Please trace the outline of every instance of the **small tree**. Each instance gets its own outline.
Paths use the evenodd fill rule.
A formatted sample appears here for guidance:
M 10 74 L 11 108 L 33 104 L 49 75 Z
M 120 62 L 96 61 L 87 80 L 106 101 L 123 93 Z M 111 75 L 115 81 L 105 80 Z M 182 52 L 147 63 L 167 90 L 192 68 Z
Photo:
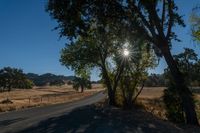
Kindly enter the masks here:
M 90 76 L 90 71 L 86 69 L 77 69 L 79 70 L 75 71 L 76 77 L 74 79 L 72 84 L 74 89 L 76 89 L 78 92 L 79 88 L 81 88 L 81 92 L 83 92 L 85 88 L 90 89 L 91 89 L 92 85 L 91 87 L 90 77 L 89 74 Z
M 173 81 L 170 81 L 170 84 L 167 90 L 166 88 L 164 91 L 163 99 L 165 104 L 166 112 L 166 117 L 171 121 L 177 123 L 183 123 L 185 122 L 185 118 L 183 108 L 182 102 L 180 96 L 179 96 L 174 84 Z
M 81 88 L 81 92 L 83 92 L 85 88 L 90 89 L 91 89 L 91 82 L 87 79 L 79 77 L 76 77 L 73 81 L 73 88 L 77 90 L 78 92 L 79 88 Z

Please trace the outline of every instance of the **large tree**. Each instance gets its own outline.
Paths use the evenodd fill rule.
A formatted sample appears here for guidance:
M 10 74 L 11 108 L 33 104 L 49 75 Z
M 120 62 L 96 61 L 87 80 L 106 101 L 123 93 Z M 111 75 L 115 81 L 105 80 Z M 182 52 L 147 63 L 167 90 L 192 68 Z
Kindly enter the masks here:
M 61 36 L 67 36 L 72 42 L 77 40 L 81 36 L 86 36 L 92 26 L 96 27 L 96 24 L 104 28 L 106 27 L 105 24 L 109 24 L 114 26 L 120 23 L 126 29 L 124 33 L 125 34 L 128 32 L 132 38 L 138 37 L 142 38 L 147 41 L 153 46 L 157 54 L 164 57 L 168 65 L 176 85 L 177 90 L 182 100 L 182 102 L 187 121 L 188 124 L 192 124 L 197 125 L 198 123 L 191 91 L 190 91 L 185 82 L 185 80 L 176 63 L 170 51 L 171 45 L 171 39 L 178 40 L 176 35 L 173 31 L 173 27 L 177 25 L 184 26 L 184 23 L 180 16 L 177 12 L 178 8 L 173 0 L 112 0 L 62 0 L 64 1 L 56 0 L 49 0 L 47 9 L 52 17 L 57 20 L 59 24 L 57 29 L 60 29 Z M 105 38 L 105 42 L 108 40 Z
M 122 46 L 124 44 L 116 45 L 118 44 L 117 39 L 112 39 L 112 35 L 108 32 L 104 31 L 104 33 L 103 33 L 96 29 L 94 30 L 93 28 L 92 34 L 89 34 L 85 37 L 79 37 L 76 42 L 71 43 L 66 45 L 66 46 L 61 52 L 61 60 L 62 64 L 78 73 L 83 70 L 87 71 L 93 70 L 91 69 L 96 68 L 100 70 L 103 81 L 103 82 L 106 86 L 108 90 L 109 101 L 110 105 L 115 105 L 115 94 L 121 74 L 123 70 L 123 58 L 121 52 L 123 51 Z M 118 60 L 118 62 L 116 62 L 116 57 Z M 115 41 L 115 43 L 113 42 L 111 41 Z
M 66 0 L 64 1 L 50 0 L 47 9 L 52 17 L 57 20 L 59 24 L 57 28 L 60 29 L 60 35 L 67 37 L 69 41 L 65 48 L 61 51 L 61 61 L 63 65 L 69 67 L 73 70 L 78 71 L 82 69 L 90 69 L 96 67 L 100 69 L 103 80 L 108 90 L 109 101 L 110 105 L 115 105 L 115 94 L 116 90 L 123 67 L 122 65 L 118 65 L 113 69 L 111 69 L 113 57 L 117 53 L 119 53 L 119 48 L 123 45 L 119 42 L 122 42 L 121 38 L 125 36 L 121 30 L 125 30 L 121 27 L 124 25 L 114 23 L 112 18 L 108 17 L 108 12 L 115 15 L 115 10 L 119 10 L 120 5 L 115 1 L 100 0 L 96 1 L 76 1 Z M 99 6 L 93 6 L 97 4 Z
M 21 88 L 23 89 L 28 88 L 32 88 L 33 84 L 32 81 L 31 81 L 28 79 L 27 78 L 21 69 L 19 69 L 8 67 L 4 67 L 6 68 L 0 69 L 0 88 L 2 88 L 2 91 L 8 90 L 6 91 L 11 91 L 12 88 Z
M 164 0 L 160 1 L 156 0 L 127 0 L 127 14 L 129 13 L 128 17 L 129 21 L 132 25 L 133 31 L 137 31 L 137 33 L 142 34 L 146 37 L 144 38 L 149 41 L 158 51 L 159 55 L 164 56 L 165 59 L 168 65 L 173 78 L 175 82 L 177 91 L 181 98 L 186 118 L 187 123 L 190 124 L 198 125 L 197 114 L 196 116 L 195 107 L 191 91 L 190 91 L 185 82 L 184 76 L 183 75 L 179 69 L 170 51 L 171 45 L 171 39 L 178 40 L 176 35 L 173 31 L 173 27 L 177 25 L 184 26 L 184 23 L 180 16 L 177 12 L 178 8 L 173 0 Z

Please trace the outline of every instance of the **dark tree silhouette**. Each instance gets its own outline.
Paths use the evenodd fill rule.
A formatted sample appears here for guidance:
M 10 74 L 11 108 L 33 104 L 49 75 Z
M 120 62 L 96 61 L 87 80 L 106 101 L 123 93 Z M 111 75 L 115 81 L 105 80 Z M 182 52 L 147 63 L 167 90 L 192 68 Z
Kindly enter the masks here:
M 178 40 L 176 34 L 172 31 L 173 27 L 177 25 L 184 26 L 185 26 L 183 21 L 180 16 L 177 12 L 178 8 L 174 2 L 173 0 L 162 0 L 162 3 L 157 0 L 127 0 L 127 15 L 129 12 L 130 16 L 127 16 L 129 19 L 130 24 L 132 24 L 133 31 L 137 30 L 137 34 L 143 34 L 144 38 L 153 44 L 154 48 L 158 50 L 158 54 L 164 57 L 168 65 L 173 78 L 175 82 L 176 88 L 181 98 L 184 110 L 186 116 L 186 120 L 188 124 L 198 125 L 197 114 L 196 116 L 195 107 L 191 91 L 190 91 L 185 82 L 184 76 L 183 75 L 180 71 L 170 51 L 171 45 L 171 40 L 173 39 Z
M 85 88 L 90 89 L 91 89 L 91 83 L 88 79 L 80 78 L 82 77 L 76 77 L 73 81 L 72 85 L 73 83 L 73 88 L 77 90 L 77 92 L 79 88 L 81 88 L 81 92 L 83 92 Z
M 0 70 L 0 88 L 2 88 L 2 92 L 3 91 L 7 90 L 8 92 L 11 91 L 12 88 L 21 88 L 23 89 L 28 88 L 32 88 L 33 84 L 32 81 L 29 80 L 23 72 L 22 70 L 14 68 L 6 67 Z

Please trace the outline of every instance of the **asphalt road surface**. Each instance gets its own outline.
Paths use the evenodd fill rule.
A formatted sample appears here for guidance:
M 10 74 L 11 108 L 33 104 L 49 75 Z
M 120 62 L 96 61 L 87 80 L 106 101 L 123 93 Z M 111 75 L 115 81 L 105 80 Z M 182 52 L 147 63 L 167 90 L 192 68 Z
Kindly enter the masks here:
M 79 101 L 74 102 L 70 103 L 66 103 L 53 105 L 43 107 L 39 107 L 22 110 L 18 111 L 14 111 L 5 113 L 0 113 L 0 133 L 20 133 L 20 131 L 23 131 L 38 124 L 42 121 L 44 121 L 54 117 L 59 117 L 63 115 L 69 114 L 74 109 L 95 103 L 105 98 L 105 94 L 102 93 L 104 92 L 99 92 L 99 93 Z

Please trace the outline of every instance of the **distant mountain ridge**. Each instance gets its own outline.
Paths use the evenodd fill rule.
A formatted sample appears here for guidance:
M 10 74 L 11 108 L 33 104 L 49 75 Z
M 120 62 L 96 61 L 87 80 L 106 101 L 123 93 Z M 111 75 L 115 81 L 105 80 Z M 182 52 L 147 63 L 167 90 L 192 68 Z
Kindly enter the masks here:
M 35 85 L 38 86 L 42 86 L 52 84 L 53 86 L 54 82 L 56 84 L 64 84 L 68 82 L 73 80 L 76 77 L 74 76 L 70 76 L 56 75 L 51 73 L 47 73 L 40 75 L 32 73 L 27 73 L 26 75 L 28 79 L 32 80 Z

